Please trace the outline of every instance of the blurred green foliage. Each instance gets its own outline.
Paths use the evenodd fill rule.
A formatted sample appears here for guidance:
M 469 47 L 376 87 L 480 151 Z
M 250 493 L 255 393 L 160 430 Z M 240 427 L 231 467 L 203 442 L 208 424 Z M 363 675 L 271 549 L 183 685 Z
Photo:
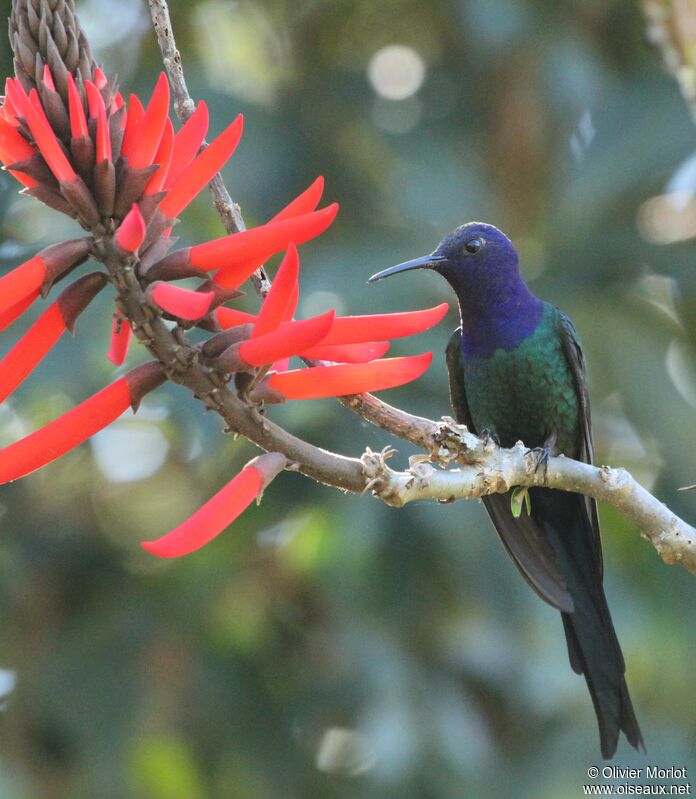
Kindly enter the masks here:
M 520 581 L 478 504 L 417 505 L 398 512 L 366 497 L 346 496 L 288 473 L 275 482 L 262 502 L 205 550 L 178 562 L 159 562 L 141 551 L 137 541 L 166 532 L 222 486 L 253 453 L 252 446 L 221 436 L 221 425 L 177 387 L 165 388 L 95 441 L 20 483 L 2 487 L 0 564 L 0 735 L 0 796 L 4 799 L 316 799 L 439 799 L 493 797 L 556 799 L 580 796 L 588 767 L 600 760 L 595 721 L 584 682 L 569 669 L 559 618 Z M 303 248 L 302 315 L 333 306 L 344 312 L 409 309 L 451 298 L 444 283 L 425 273 L 368 288 L 364 280 L 377 269 L 429 251 L 446 231 L 473 217 L 496 223 L 518 242 L 533 290 L 563 307 L 577 323 L 588 356 L 599 460 L 627 466 L 678 513 L 695 518 L 696 492 L 676 492 L 696 480 L 696 269 L 693 241 L 675 242 L 681 207 L 665 194 L 693 198 L 696 132 L 676 87 L 645 43 L 640 15 L 628 0 L 439 0 L 435 2 L 174 0 L 171 11 L 192 94 L 209 102 L 215 131 L 244 111 L 245 138 L 224 174 L 250 225 L 265 220 L 321 173 L 327 178 L 327 198 L 342 202 L 340 219 L 324 237 Z M 623 766 L 687 766 L 696 779 L 694 576 L 664 565 L 628 522 L 603 508 L 607 592 L 628 664 L 628 678 L 648 748 L 646 757 L 623 744 L 615 761 Z M 0 412 L 0 442 L 11 441 L 105 384 L 113 373 L 105 358 L 111 309 L 106 295 L 79 322 L 77 339 L 63 341 Z M 127 91 L 150 92 L 161 64 L 143 2 L 87 0 L 77 5 L 94 48 Z M 396 443 L 329 400 L 274 409 L 272 414 L 311 441 L 349 454 Z M 0 174 L 0 253 L 3 271 L 71 230 L 65 221 L 21 197 L 5 173 Z M 443 357 L 413 386 L 383 394 L 390 402 L 434 418 L 449 413 Z M 220 223 L 203 195 L 179 225 L 185 242 L 220 235 Z M 454 307 L 446 323 L 418 339 L 396 342 L 392 353 L 442 352 L 456 316 Z M 394 44 L 408 48 L 406 61 L 378 63 L 375 55 Z M 29 323 L 27 318 L 2 336 L 3 353 Z M 3 44 L 0 61 L 7 75 L 11 56 Z M 400 68 L 417 76 L 404 87 Z M 403 464 L 410 448 L 397 443 Z

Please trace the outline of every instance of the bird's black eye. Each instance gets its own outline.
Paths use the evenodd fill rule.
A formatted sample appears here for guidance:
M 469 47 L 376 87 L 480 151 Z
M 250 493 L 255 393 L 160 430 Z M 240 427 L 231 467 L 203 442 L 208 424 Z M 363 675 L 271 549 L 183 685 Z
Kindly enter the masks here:
M 483 246 L 484 242 L 481 238 L 473 238 L 466 242 L 464 246 L 465 251 L 470 254 L 474 254 L 478 252 Z

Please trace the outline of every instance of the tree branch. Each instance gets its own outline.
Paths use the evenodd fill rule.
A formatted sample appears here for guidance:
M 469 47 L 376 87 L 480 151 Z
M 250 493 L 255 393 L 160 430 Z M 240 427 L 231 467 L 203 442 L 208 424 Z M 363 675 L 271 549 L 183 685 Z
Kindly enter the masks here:
M 650 541 L 666 563 L 682 565 L 696 575 L 696 529 L 682 520 L 635 481 L 626 470 L 594 466 L 561 456 L 549 458 L 548 469 L 538 469 L 536 454 L 530 454 L 522 442 L 510 449 L 502 449 L 471 434 L 465 426 L 457 425 L 452 419 L 444 419 L 433 439 L 437 448 L 430 457 L 444 466 L 459 461 L 461 468 L 445 470 L 436 468 L 432 462 L 414 458 L 407 472 L 392 471 L 385 461 L 392 453 L 375 453 L 368 451 L 361 458 L 371 491 L 392 506 L 399 507 L 416 500 L 433 500 L 448 502 L 458 499 L 472 499 L 493 493 L 504 493 L 516 486 L 545 487 L 580 493 L 606 502 L 637 525 L 646 539 Z
M 177 48 L 167 2 L 163 0 L 148 0 L 152 21 L 163 59 L 163 63 L 168 76 L 174 98 L 174 106 L 179 119 L 184 123 L 191 115 L 197 106 L 188 91 L 179 52 Z M 246 226 L 239 206 L 232 199 L 219 172 L 213 179 L 209 186 L 215 208 L 226 230 L 230 234 L 245 230 Z M 251 278 L 256 291 L 260 297 L 265 297 L 270 289 L 270 283 L 262 266 Z

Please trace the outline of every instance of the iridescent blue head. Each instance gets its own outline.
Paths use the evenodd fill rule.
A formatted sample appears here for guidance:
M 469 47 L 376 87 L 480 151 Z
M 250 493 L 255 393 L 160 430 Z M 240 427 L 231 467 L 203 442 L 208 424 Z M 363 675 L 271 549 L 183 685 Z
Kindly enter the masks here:
M 459 227 L 443 239 L 431 254 L 386 269 L 372 276 L 368 282 L 375 282 L 389 276 L 416 269 L 427 269 L 438 272 L 450 283 L 458 298 L 462 322 L 462 345 L 465 351 L 474 354 L 489 355 L 498 348 L 512 349 L 535 329 L 543 312 L 543 303 L 530 292 L 519 273 L 519 256 L 510 239 L 493 225 L 477 222 L 470 222 Z

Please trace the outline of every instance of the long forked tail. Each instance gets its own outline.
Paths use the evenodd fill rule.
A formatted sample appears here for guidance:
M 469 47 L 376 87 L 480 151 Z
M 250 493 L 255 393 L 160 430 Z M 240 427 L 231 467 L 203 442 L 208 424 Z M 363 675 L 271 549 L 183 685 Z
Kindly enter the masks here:
M 568 589 L 575 607 L 573 613 L 561 613 L 567 642 L 570 662 L 574 671 L 585 676 L 598 721 L 602 756 L 608 759 L 614 757 L 620 732 L 624 732 L 629 743 L 637 749 L 644 748 L 642 736 L 633 708 L 625 678 L 625 663 L 610 615 L 602 585 L 601 567 L 593 541 L 594 531 L 586 510 L 583 498 L 579 495 L 545 489 L 532 489 L 531 494 L 532 516 L 546 534 L 556 553 L 557 562 L 566 579 Z

